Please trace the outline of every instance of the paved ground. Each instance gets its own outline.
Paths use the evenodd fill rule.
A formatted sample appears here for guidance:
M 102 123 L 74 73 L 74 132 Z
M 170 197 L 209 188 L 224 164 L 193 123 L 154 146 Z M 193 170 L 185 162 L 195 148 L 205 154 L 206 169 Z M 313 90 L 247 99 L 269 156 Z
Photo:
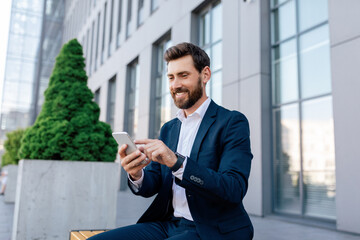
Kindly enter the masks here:
M 4 203 L 4 196 L 2 195 L 0 195 L 0 240 L 10 240 L 11 236 L 11 232 L 13 221 L 14 204 L 8 204 Z
M 345 233 L 323 228 L 308 226 L 281 220 L 277 217 L 269 217 L 263 218 L 252 216 L 251 217 L 255 230 L 254 240 L 311 240 L 315 239 L 320 240 L 360 240 L 360 236 Z M 122 226 L 131 224 L 136 222 L 136 221 L 141 214 L 149 205 L 152 199 L 146 199 L 132 195 L 129 191 L 124 192 L 119 192 L 118 199 L 117 226 Z M 11 236 L 11 231 L 13 218 L 14 204 L 5 204 L 3 200 L 3 196 L 0 196 L 0 240 L 10 240 Z

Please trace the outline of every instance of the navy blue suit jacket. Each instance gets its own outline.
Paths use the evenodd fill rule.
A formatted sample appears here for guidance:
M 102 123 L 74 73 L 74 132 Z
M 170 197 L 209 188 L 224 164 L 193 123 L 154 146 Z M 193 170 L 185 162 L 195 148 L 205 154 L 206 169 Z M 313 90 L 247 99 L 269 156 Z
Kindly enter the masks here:
M 182 180 L 175 178 L 175 183 L 186 189 L 186 196 L 190 211 L 199 234 L 202 239 L 251 239 L 253 234 L 253 228 L 242 202 L 247 190 L 252 156 L 250 148 L 249 131 L 249 125 L 245 116 L 239 112 L 227 110 L 211 101 L 200 126 L 184 171 Z M 149 197 L 158 194 L 151 205 L 138 222 L 143 222 L 169 220 L 173 213 L 172 202 L 172 188 L 173 176 L 169 168 L 153 161 L 149 166 L 144 169 L 144 178 L 141 188 L 135 194 Z M 161 130 L 160 138 L 172 151 L 176 152 L 181 124 L 181 121 L 176 118 L 164 124 Z

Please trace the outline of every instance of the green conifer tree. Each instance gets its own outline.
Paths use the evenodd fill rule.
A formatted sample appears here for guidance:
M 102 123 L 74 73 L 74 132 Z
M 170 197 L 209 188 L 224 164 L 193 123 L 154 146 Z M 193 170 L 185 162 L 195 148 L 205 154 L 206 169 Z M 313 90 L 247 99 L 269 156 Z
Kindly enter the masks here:
M 28 129 L 24 135 L 19 153 L 21 159 L 73 160 L 88 161 L 105 161 L 110 162 L 116 160 L 117 144 L 111 134 L 111 129 L 109 124 L 99 121 L 99 116 L 100 110 L 97 104 L 93 100 L 93 94 L 87 86 L 87 76 L 84 69 L 85 65 L 83 55 L 82 47 L 75 38 L 63 46 L 56 60 L 55 66 L 50 79 L 49 85 L 45 92 L 45 100 L 41 112 L 38 116 L 33 126 Z
M 21 140 L 25 131 L 24 129 L 18 129 L 11 132 L 6 133 L 7 139 L 4 143 L 5 152 L 3 156 L 2 155 L 2 160 L 1 167 L 12 164 L 16 164 L 17 165 L 19 160 L 18 153 L 19 150 L 21 145 Z

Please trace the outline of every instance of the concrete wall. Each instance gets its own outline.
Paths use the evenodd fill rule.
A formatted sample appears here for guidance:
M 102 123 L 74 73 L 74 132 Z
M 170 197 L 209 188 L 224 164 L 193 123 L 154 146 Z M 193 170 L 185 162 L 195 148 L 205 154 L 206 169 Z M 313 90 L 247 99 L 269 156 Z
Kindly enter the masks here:
M 40 240 L 63 239 L 68 239 L 70 230 L 83 229 L 110 229 L 115 227 L 116 219 L 117 192 L 118 186 L 117 182 L 118 178 L 118 164 L 114 163 L 88 162 L 64 161 L 26 160 L 21 160 L 19 164 L 18 181 L 16 196 L 12 240 L 29 240 L 36 239 Z
M 16 188 L 17 183 L 18 167 L 17 165 L 9 165 L 5 167 L 8 172 L 8 178 L 6 186 L 5 193 L 4 201 L 7 203 L 13 203 L 15 202 Z
M 335 0 L 329 0 L 329 23 L 330 29 L 331 61 L 333 100 L 334 125 L 335 139 L 336 173 L 336 199 L 337 221 L 337 228 L 346 231 L 360 233 L 360 188 L 357 186 L 360 181 L 359 168 L 360 170 L 360 152 L 359 143 L 360 129 L 359 125 L 360 121 L 360 93 L 359 95 L 360 85 L 359 77 L 360 75 L 360 33 L 360 19 L 359 15 L 360 1 L 356 0 L 339 1 Z
M 261 216 L 271 211 L 271 141 L 270 137 L 271 125 L 271 93 L 270 89 L 271 85 L 270 70 L 270 44 L 269 33 L 270 29 L 269 20 L 269 6 L 267 1 L 254 1 L 249 3 L 241 1 L 223 1 L 224 11 L 224 36 L 223 45 L 224 51 L 223 62 L 224 90 L 223 88 L 224 106 L 229 108 L 238 110 L 244 113 L 247 117 L 250 123 L 251 145 L 254 157 L 252 163 L 252 167 L 249 182 L 249 189 L 244 201 L 245 207 L 250 214 Z M 235 49 L 238 54 L 232 54 Z

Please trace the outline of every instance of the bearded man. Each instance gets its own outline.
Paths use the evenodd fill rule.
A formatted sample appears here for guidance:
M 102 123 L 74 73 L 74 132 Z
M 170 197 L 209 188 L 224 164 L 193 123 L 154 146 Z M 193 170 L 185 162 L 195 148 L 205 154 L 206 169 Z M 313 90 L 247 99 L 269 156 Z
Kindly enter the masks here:
M 225 239 L 248 240 L 253 238 L 253 226 L 244 208 L 242 201 L 247 191 L 252 156 L 250 148 L 249 129 L 248 121 L 242 113 L 235 111 L 230 111 L 218 105 L 206 95 L 206 85 L 211 78 L 210 59 L 204 50 L 190 43 L 182 43 L 167 49 L 164 55 L 167 65 L 167 74 L 169 81 L 170 91 L 175 104 L 179 109 L 176 118 L 168 122 L 162 127 L 159 140 L 149 139 L 137 140 L 135 144 L 143 144 L 136 152 L 126 155 L 126 145 L 121 146 L 119 152 L 122 166 L 128 174 L 129 178 L 128 184 L 133 193 L 145 197 L 150 197 L 157 194 L 153 202 L 139 220 L 137 224 L 112 230 L 95 236 L 89 239 L 173 239 L 217 239 Z

